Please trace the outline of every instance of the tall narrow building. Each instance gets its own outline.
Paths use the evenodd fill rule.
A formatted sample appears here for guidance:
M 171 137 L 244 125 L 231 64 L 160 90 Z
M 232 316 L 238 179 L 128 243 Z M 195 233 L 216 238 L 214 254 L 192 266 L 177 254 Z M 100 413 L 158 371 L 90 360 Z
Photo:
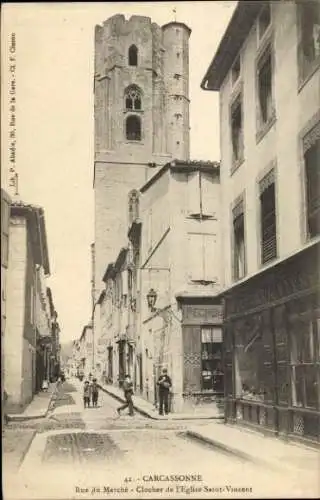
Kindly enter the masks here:
M 102 278 L 108 264 L 116 258 L 120 247 L 125 245 L 128 225 L 128 206 L 129 194 L 133 189 L 138 189 L 162 166 L 173 158 L 184 160 L 189 160 L 189 53 L 188 44 L 191 31 L 185 24 L 178 22 L 171 22 L 161 27 L 152 22 L 150 18 L 141 16 L 133 16 L 127 21 L 123 15 L 118 14 L 110 18 L 95 29 L 94 117 L 95 115 L 95 126 L 94 192 L 95 196 L 95 299 L 97 300 L 103 286 Z

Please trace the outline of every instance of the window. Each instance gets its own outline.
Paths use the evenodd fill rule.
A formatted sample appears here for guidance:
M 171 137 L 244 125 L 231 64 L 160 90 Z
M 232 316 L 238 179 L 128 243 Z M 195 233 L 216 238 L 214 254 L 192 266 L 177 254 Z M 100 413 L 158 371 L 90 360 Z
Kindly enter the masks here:
M 272 119 L 274 115 L 273 95 L 272 74 L 272 61 L 271 48 L 269 47 L 260 59 L 258 63 L 258 76 L 257 74 L 258 82 L 258 129 L 262 129 L 265 125 L 269 124 Z
M 32 284 L 30 287 L 30 323 L 33 324 L 34 320 L 34 288 Z
M 232 77 L 232 82 L 233 86 L 238 80 L 240 75 L 241 68 L 240 55 L 239 55 L 234 63 L 232 67 L 231 73 Z
M 239 96 L 232 105 L 231 108 L 231 127 L 233 163 L 239 163 L 243 158 L 243 134 L 242 111 L 242 105 L 241 96 Z
M 261 263 L 264 264 L 277 257 L 276 224 L 275 190 L 274 172 L 273 170 L 260 182 L 260 198 L 261 220 Z
M 129 193 L 129 224 L 131 225 L 133 221 L 137 220 L 139 217 L 139 195 L 138 191 L 134 190 Z
M 127 140 L 134 141 L 141 141 L 141 121 L 139 117 L 134 115 L 130 115 L 126 120 L 126 136 Z
M 136 46 L 135 45 L 131 45 L 128 52 L 128 61 L 130 66 L 137 66 L 138 64 L 138 50 Z
M 233 247 L 234 253 L 233 257 L 234 265 L 233 274 L 235 280 L 240 279 L 244 277 L 246 273 L 245 250 L 244 220 L 244 209 L 243 202 L 240 202 L 233 210 Z
M 216 283 L 217 281 L 218 259 L 216 237 L 214 234 L 188 233 L 188 278 L 190 281 L 197 282 Z
M 128 87 L 125 92 L 125 107 L 126 111 L 130 111 L 134 110 L 135 111 L 139 110 L 138 111 L 142 109 L 142 104 L 141 93 L 140 89 L 136 86 L 132 85 L 133 86 Z
M 201 365 L 202 375 L 201 386 L 203 391 L 213 391 L 223 393 L 223 379 L 222 356 L 222 332 L 221 327 L 201 327 Z
M 304 319 L 297 319 L 295 316 L 295 321 L 291 325 L 291 339 L 292 343 L 291 360 L 292 379 L 293 401 L 293 405 L 299 407 L 307 407 L 317 409 L 319 403 L 318 398 L 317 371 L 317 362 L 319 362 L 319 350 L 316 348 L 319 341 L 319 321 L 315 321 Z
M 306 203 L 307 225 L 307 233 L 310 238 L 317 236 L 320 232 L 320 122 L 309 134 L 304 142 L 304 148 L 308 148 L 304 152 L 305 173 L 306 183 Z
M 298 54 L 300 78 L 303 81 L 320 61 L 320 5 L 318 1 L 307 0 L 309 1 L 299 2 L 298 5 L 299 39 Z
M 258 19 L 258 35 L 260 40 L 262 39 L 267 30 L 270 25 L 271 21 L 271 13 L 270 4 L 268 3 L 263 9 Z

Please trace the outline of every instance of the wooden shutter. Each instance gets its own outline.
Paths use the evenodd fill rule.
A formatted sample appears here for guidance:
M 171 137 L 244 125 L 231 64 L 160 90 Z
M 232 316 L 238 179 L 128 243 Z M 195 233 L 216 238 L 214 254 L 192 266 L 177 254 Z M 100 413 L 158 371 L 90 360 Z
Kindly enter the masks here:
M 191 172 L 188 176 L 188 182 L 187 186 L 188 194 L 188 215 L 200 215 L 200 190 L 199 171 L 195 172 Z
M 203 275 L 205 280 L 210 281 L 215 281 L 219 273 L 219 263 L 217 257 L 217 252 L 216 239 L 215 235 L 203 234 L 203 253 L 204 257 L 203 264 Z
M 265 263 L 276 257 L 277 253 L 276 230 L 275 191 L 274 176 L 269 174 L 260 184 L 261 220 L 261 259 L 262 263 Z
M 204 280 L 204 266 L 203 243 L 203 235 L 201 234 L 189 233 L 188 238 L 188 275 L 190 280 Z

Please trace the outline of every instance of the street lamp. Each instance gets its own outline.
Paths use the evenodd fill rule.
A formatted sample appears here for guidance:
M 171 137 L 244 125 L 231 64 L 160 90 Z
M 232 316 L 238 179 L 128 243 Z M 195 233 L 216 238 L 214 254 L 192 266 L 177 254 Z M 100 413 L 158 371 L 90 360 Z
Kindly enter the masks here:
M 162 317 L 165 321 L 169 322 L 171 317 L 174 317 L 181 324 L 181 320 L 176 316 L 171 308 L 172 307 L 168 308 L 161 309 L 155 307 L 158 296 L 156 291 L 155 291 L 152 287 L 147 294 L 146 297 L 149 310 L 153 313 L 156 313 Z
M 148 293 L 147 296 L 147 300 L 148 308 L 149 308 L 151 312 L 156 312 L 156 308 L 155 306 L 157 299 L 157 292 L 152 288 L 151 288 Z

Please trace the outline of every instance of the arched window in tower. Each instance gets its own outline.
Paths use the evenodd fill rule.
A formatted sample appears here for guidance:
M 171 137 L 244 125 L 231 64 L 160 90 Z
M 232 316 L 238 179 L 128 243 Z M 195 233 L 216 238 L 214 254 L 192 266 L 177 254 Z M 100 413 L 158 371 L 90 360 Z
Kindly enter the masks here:
M 139 218 L 139 192 L 136 190 L 132 190 L 129 194 L 128 206 L 129 210 L 129 224 L 133 224 L 131 223 Z
M 127 140 L 134 141 L 141 141 L 141 122 L 140 117 L 135 115 L 132 115 L 126 118 L 126 136 Z
M 138 86 L 132 85 L 125 90 L 125 107 L 127 111 L 130 110 L 141 110 L 142 108 L 142 95 L 141 91 Z
M 135 45 L 131 45 L 128 52 L 128 61 L 130 66 L 137 66 L 138 64 L 138 50 L 136 46 Z

